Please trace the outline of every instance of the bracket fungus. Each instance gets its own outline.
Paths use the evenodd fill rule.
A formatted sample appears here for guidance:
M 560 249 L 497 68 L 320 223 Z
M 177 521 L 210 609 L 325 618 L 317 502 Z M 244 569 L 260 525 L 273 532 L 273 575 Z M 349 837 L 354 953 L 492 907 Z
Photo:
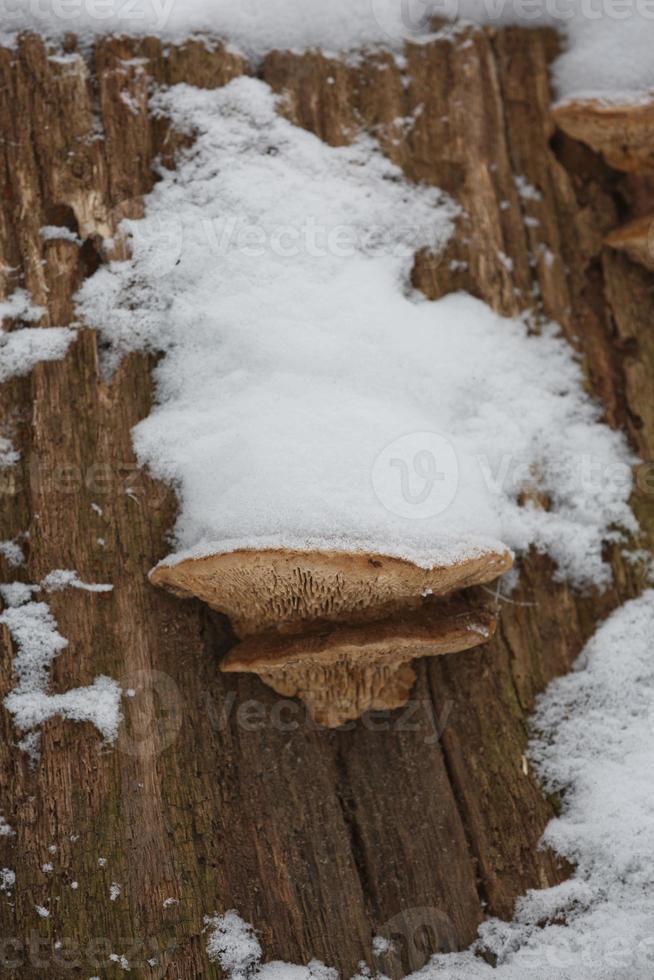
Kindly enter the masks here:
M 496 619 L 489 606 L 487 593 L 477 587 L 493 580 L 511 567 L 512 559 L 509 551 L 486 551 L 461 562 L 425 569 L 403 559 L 368 554 L 274 550 L 244 550 L 158 565 L 150 574 L 151 581 L 183 597 L 195 596 L 229 617 L 239 642 L 228 652 L 221 665 L 223 672 L 253 672 L 280 694 L 303 699 L 315 721 L 333 728 L 368 711 L 401 707 L 407 701 L 416 676 L 410 662 L 415 658 L 468 650 L 488 641 L 495 631 Z
M 654 214 L 647 214 L 617 228 L 608 235 L 605 240 L 606 245 L 625 254 L 634 261 L 639 263 L 649 270 L 654 272 Z
M 651 173 L 654 169 L 654 101 L 621 104 L 590 99 L 566 101 L 553 108 L 552 114 L 555 124 L 565 133 L 591 147 L 595 152 L 600 153 L 611 167 L 624 172 Z

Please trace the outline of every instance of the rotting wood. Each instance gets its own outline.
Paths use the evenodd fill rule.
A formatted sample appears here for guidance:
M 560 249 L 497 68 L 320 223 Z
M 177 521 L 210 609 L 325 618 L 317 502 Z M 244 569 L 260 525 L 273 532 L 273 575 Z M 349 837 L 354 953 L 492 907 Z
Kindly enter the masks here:
M 123 975 L 105 960 L 109 952 L 128 956 L 134 976 L 192 978 L 219 974 L 206 960 L 202 915 L 234 907 L 257 927 L 267 955 L 297 962 L 317 957 L 351 975 L 362 958 L 373 964 L 371 937 L 400 928 L 413 957 L 388 967 L 396 975 L 440 945 L 466 947 L 485 914 L 509 916 L 521 891 L 561 881 L 567 870 L 537 842 L 555 808 L 524 763 L 529 712 L 546 682 L 567 669 L 598 621 L 645 583 L 645 567 L 612 554 L 616 583 L 603 596 L 579 596 L 554 578 L 551 562 L 536 554 L 523 564 L 519 588 L 503 606 L 500 630 L 488 648 L 417 663 L 418 682 L 408 708 L 328 733 L 309 723 L 294 701 L 281 700 L 255 677 L 220 674 L 217 662 L 233 642 L 222 618 L 195 601 L 183 603 L 151 586 L 146 573 L 167 552 L 166 535 L 176 515 L 173 494 L 136 469 L 129 429 L 148 413 L 152 398 L 149 358 L 129 356 L 110 385 L 98 380 L 96 338 L 84 329 L 64 362 L 45 364 L 0 388 L 3 424 L 22 456 L 3 488 L 0 539 L 28 531 L 26 581 L 38 581 L 54 567 L 76 568 L 87 581 L 114 582 L 114 593 L 93 597 L 73 590 L 48 597 L 69 647 L 54 664 L 53 689 L 79 686 L 103 671 L 139 693 L 125 703 L 126 723 L 116 749 L 104 750 L 94 729 L 54 719 L 44 727 L 41 764 L 31 771 L 6 712 L 1 712 L 2 811 L 17 835 L 0 839 L 0 864 L 17 870 L 16 899 L 1 896 L 2 936 L 18 942 L 2 949 L 17 960 L 16 977 L 68 976 L 54 942 L 74 943 L 80 975 Z M 623 427 L 646 461 L 653 459 L 654 419 L 651 274 L 602 242 L 623 221 L 641 217 L 653 193 L 647 177 L 620 176 L 559 138 L 549 106 L 548 63 L 555 46 L 552 34 L 510 29 L 408 48 L 402 71 L 389 56 L 374 55 L 353 66 L 314 54 L 274 53 L 260 73 L 285 99 L 290 118 L 336 144 L 368 128 L 409 177 L 442 186 L 465 208 L 457 239 L 441 261 L 418 255 L 412 280 L 430 298 L 465 288 L 506 314 L 539 305 L 582 353 L 592 392 L 603 401 L 610 424 Z M 178 138 L 147 116 L 145 78 L 215 87 L 249 68 L 234 55 L 195 43 L 165 50 L 156 40 L 109 39 L 98 44 L 90 60 L 50 61 L 40 39 L 25 37 L 16 51 L 0 50 L 0 187 L 0 254 L 5 292 L 22 285 L 48 310 L 48 324 L 70 323 L 74 288 L 106 257 L 102 237 L 151 185 L 154 156 L 171 161 Z M 646 462 L 634 500 L 650 551 L 654 516 Z M 66 224 L 82 236 L 83 245 L 39 238 L 43 224 Z M 4 635 L 0 694 L 12 688 L 10 641 Z M 520 197 L 516 175 L 536 189 L 541 200 Z M 415 929 L 426 926 L 427 948 L 416 951 Z M 38 918 L 35 905 L 50 905 L 50 918 Z M 109 899 L 113 881 L 123 886 L 118 900 Z M 3 564 L 5 581 L 17 573 Z

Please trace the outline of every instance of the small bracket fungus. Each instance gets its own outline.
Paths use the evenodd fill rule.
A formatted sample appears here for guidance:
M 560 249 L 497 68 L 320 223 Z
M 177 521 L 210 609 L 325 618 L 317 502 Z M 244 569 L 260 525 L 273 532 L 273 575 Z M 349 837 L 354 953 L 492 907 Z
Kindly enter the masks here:
M 220 664 L 224 672 L 254 672 L 281 695 L 301 697 L 317 722 L 333 728 L 368 711 L 400 707 L 407 702 L 416 676 L 411 666 L 412 659 L 466 650 L 487 642 L 497 625 L 484 591 L 474 587 L 493 580 L 512 566 L 509 551 L 490 551 L 461 562 L 426 570 L 402 559 L 352 553 L 243 550 L 157 566 L 150 574 L 151 581 L 181 596 L 196 596 L 229 618 L 239 640 Z
M 606 245 L 625 254 L 634 261 L 639 263 L 649 270 L 654 272 L 654 214 L 648 214 L 619 227 L 608 235 L 605 240 Z
M 584 143 L 603 156 L 607 163 L 615 169 L 626 172 L 649 173 L 654 170 L 654 102 L 644 102 L 629 104 L 618 104 L 591 99 L 566 101 L 554 108 L 552 113 L 555 124 L 568 135 Z

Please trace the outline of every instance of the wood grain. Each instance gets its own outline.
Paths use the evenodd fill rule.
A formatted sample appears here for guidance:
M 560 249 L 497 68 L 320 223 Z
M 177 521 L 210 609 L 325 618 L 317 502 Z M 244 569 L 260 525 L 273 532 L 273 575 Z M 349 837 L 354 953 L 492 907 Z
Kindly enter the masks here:
M 71 641 L 53 669 L 53 689 L 62 691 L 107 673 L 138 693 L 124 702 L 125 722 L 116 748 L 104 748 L 94 728 L 54 719 L 44 726 L 41 762 L 31 770 L 6 711 L 0 711 L 1 808 L 17 836 L 0 838 L 0 865 L 16 869 L 17 892 L 0 896 L 3 971 L 19 977 L 123 975 L 110 953 L 127 956 L 133 977 L 188 978 L 219 976 L 206 957 L 203 915 L 235 908 L 257 927 L 267 955 L 301 963 L 315 956 L 351 975 L 362 958 L 375 966 L 370 941 L 380 932 L 404 936 L 407 954 L 387 966 L 397 976 L 438 948 L 466 947 L 486 914 L 508 916 L 523 890 L 555 883 L 568 871 L 537 842 L 557 803 L 545 797 L 524 760 L 530 710 L 547 681 L 568 668 L 599 620 L 643 586 L 645 568 L 612 554 L 616 583 L 605 595 L 578 595 L 556 580 L 551 562 L 536 554 L 524 562 L 519 589 L 504 603 L 496 639 L 483 649 L 421 662 L 410 710 L 368 717 L 329 733 L 312 725 L 296 702 L 280 698 L 254 677 L 220 674 L 217 662 L 233 641 L 222 618 L 194 600 L 183 602 L 152 587 L 146 572 L 168 552 L 166 536 L 175 519 L 175 497 L 136 468 L 129 432 L 152 405 L 151 362 L 146 356 L 127 357 L 110 385 L 99 379 L 95 334 L 83 329 L 67 357 L 0 387 L 3 432 L 21 451 L 20 464 L 1 476 L 0 539 L 26 533 L 27 564 L 17 574 L 32 583 L 54 568 L 74 568 L 88 581 L 114 583 L 114 592 L 98 596 L 70 590 L 49 597 L 61 632 Z M 615 174 L 594 152 L 557 131 L 549 108 L 548 63 L 556 47 L 552 34 L 513 30 L 464 33 L 454 40 L 407 47 L 405 68 L 379 53 L 353 65 L 312 54 L 271 53 L 258 71 L 285 99 L 284 110 L 293 121 L 336 145 L 370 131 L 410 178 L 442 186 L 459 200 L 466 212 L 445 260 L 418 255 L 412 280 L 430 299 L 465 288 L 506 314 L 536 306 L 557 321 L 583 359 L 590 390 L 603 401 L 609 424 L 623 427 L 645 460 L 633 503 L 644 525 L 642 545 L 651 550 L 654 521 L 649 465 L 654 439 L 652 273 L 602 244 L 608 232 L 652 207 L 648 176 Z M 108 257 L 103 241 L 122 214 L 138 214 L 157 153 L 170 162 L 181 141 L 163 122 L 149 119 L 146 98 L 152 81 L 217 87 L 250 68 L 234 54 L 195 43 L 164 49 L 157 40 L 106 39 L 75 59 L 52 61 L 41 39 L 26 36 L 15 50 L 0 50 L 0 262 L 4 295 L 23 285 L 48 311 L 47 324 L 71 323 L 74 291 Z M 68 224 L 84 244 L 41 240 L 43 224 Z M 13 687 L 11 642 L 3 633 L 0 695 Z M 524 201 L 516 190 L 516 175 L 539 189 L 541 201 Z M 115 902 L 109 897 L 112 881 L 123 889 Z M 49 906 L 50 918 L 39 918 L 35 905 Z M 17 577 L 4 563 L 3 581 Z

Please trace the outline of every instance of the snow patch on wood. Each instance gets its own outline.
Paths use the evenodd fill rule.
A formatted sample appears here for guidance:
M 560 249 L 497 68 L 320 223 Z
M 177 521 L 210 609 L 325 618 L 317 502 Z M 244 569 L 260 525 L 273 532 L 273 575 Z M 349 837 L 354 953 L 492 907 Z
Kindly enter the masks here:
M 38 753 L 38 733 L 35 729 L 56 714 L 71 721 L 92 721 L 107 742 L 115 741 L 121 716 L 120 705 L 121 691 L 115 680 L 105 676 L 96 677 L 92 685 L 73 689 L 61 694 L 48 693 L 52 661 L 68 646 L 68 641 L 58 633 L 56 622 L 47 604 L 30 600 L 22 604 L 8 607 L 0 616 L 0 624 L 8 628 L 16 649 L 13 665 L 18 684 L 5 698 L 4 703 L 19 730 L 25 734 L 21 746 L 34 759 Z
M 580 585 L 608 583 L 611 573 L 601 551 L 615 524 L 637 530 L 629 505 L 632 456 L 623 437 L 600 422 L 600 409 L 585 394 L 582 370 L 554 325 L 503 319 L 473 297 L 459 293 L 431 303 L 409 291 L 409 274 L 417 248 L 440 252 L 453 232 L 457 206 L 437 189 L 410 184 L 369 139 L 334 149 L 279 116 L 277 101 L 264 83 L 242 76 L 221 89 L 203 92 L 183 84 L 155 97 L 153 107 L 197 140 L 146 199 L 146 218 L 129 222 L 133 258 L 99 270 L 78 293 L 80 312 L 111 346 L 106 368 L 114 368 L 124 353 L 137 348 L 167 352 L 156 371 L 158 406 L 132 431 L 139 461 L 178 489 L 177 551 L 166 562 L 245 549 L 363 552 L 406 559 L 425 568 L 460 562 L 485 551 L 539 549 L 557 560 L 560 575 Z

